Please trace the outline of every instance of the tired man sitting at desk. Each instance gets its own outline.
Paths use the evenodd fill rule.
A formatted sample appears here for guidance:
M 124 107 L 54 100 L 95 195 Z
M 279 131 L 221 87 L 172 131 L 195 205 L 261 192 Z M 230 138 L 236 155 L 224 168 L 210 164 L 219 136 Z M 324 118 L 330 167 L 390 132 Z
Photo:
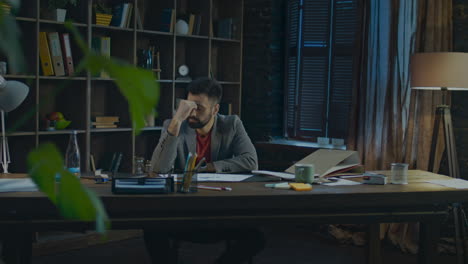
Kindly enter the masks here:
M 228 173 L 245 172 L 257 169 L 258 164 L 256 151 L 242 124 L 241 120 L 235 115 L 226 116 L 218 114 L 223 89 L 217 81 L 204 78 L 196 80 L 189 84 L 187 100 L 182 100 L 173 118 L 165 121 L 163 130 L 158 144 L 152 156 L 153 171 L 161 173 L 169 173 L 174 165 L 175 171 L 183 171 L 188 153 L 197 153 L 197 164 L 204 156 L 207 163 L 206 172 Z
M 217 81 L 206 78 L 201 78 L 191 82 L 188 86 L 188 98 L 180 102 L 176 112 L 171 120 L 166 120 L 157 146 L 153 154 L 151 163 L 153 171 L 160 173 L 169 173 L 173 169 L 177 172 L 183 171 L 185 166 L 188 153 L 197 153 L 197 164 L 203 157 L 207 161 L 205 172 L 230 173 L 243 172 L 257 169 L 258 165 L 256 150 L 246 132 L 240 119 L 234 115 L 227 116 L 218 114 L 222 92 L 222 87 Z M 145 230 L 145 242 L 153 263 L 174 263 L 177 249 L 172 245 L 171 240 L 187 240 L 193 242 L 215 242 L 223 240 L 234 241 L 228 249 L 217 259 L 217 263 L 240 263 L 248 259 L 262 249 L 264 244 L 263 234 L 255 229 L 192 229 L 192 231 L 153 231 Z

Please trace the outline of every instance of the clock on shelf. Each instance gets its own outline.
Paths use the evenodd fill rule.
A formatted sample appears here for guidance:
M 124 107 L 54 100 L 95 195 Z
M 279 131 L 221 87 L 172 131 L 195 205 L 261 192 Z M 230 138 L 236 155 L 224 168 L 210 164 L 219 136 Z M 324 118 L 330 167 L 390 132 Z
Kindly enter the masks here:
M 178 76 L 176 79 L 177 80 L 191 81 L 192 79 L 188 74 L 190 73 L 189 69 L 187 65 L 183 64 L 184 65 L 180 65 L 177 70 Z

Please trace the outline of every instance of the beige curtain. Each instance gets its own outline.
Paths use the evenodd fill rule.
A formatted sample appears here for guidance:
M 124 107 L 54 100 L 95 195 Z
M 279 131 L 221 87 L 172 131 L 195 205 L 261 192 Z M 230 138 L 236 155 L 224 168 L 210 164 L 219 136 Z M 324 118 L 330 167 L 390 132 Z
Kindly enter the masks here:
M 434 168 L 428 168 L 428 163 L 436 105 L 441 103 L 441 92 L 419 91 L 411 91 L 409 80 L 409 59 L 413 52 L 452 51 L 452 0 L 399 0 L 389 1 L 369 0 L 365 2 L 366 9 L 362 26 L 362 46 L 359 52 L 362 58 L 356 65 L 361 71 L 356 84 L 352 123 L 348 145 L 349 149 L 358 150 L 366 170 L 389 169 L 392 162 L 409 162 L 410 167 L 437 172 L 444 148 L 444 141 L 439 139 Z M 418 224 L 414 223 L 381 225 L 382 237 L 386 236 L 404 251 L 417 253 Z
M 431 145 L 434 119 L 436 106 L 442 103 L 441 97 L 441 93 L 437 91 L 431 91 L 413 90 L 411 96 L 410 114 L 408 123 L 406 148 L 404 161 L 410 164 L 412 168 L 415 168 L 432 171 L 438 173 L 440 162 L 444 149 L 444 140 L 438 140 L 439 145 L 437 147 L 434 168 L 428 168 L 428 164 Z M 453 40 L 452 7 L 452 1 L 438 0 L 419 0 L 417 30 L 415 52 L 433 52 L 452 51 Z M 439 135 L 444 135 L 440 132 Z M 441 125 L 440 129 L 443 129 Z

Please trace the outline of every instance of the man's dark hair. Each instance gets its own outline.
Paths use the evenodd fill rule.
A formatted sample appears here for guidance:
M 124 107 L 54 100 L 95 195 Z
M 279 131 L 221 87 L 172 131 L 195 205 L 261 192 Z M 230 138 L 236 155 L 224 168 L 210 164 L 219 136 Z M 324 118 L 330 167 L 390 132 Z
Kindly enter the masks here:
M 187 88 L 187 92 L 192 94 L 195 95 L 204 94 L 208 96 L 208 98 L 213 100 L 217 103 L 220 103 L 222 96 L 222 88 L 220 84 L 215 80 L 211 79 L 207 77 L 200 77 L 190 83 Z

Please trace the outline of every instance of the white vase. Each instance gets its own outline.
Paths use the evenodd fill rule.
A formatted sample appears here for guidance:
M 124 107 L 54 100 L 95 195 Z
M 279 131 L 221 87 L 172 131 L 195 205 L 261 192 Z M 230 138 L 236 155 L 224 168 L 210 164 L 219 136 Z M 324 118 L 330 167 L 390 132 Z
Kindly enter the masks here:
M 67 10 L 65 9 L 58 9 L 60 8 L 56 9 L 54 13 L 55 19 L 58 22 L 64 22 L 66 17 L 66 14 Z

